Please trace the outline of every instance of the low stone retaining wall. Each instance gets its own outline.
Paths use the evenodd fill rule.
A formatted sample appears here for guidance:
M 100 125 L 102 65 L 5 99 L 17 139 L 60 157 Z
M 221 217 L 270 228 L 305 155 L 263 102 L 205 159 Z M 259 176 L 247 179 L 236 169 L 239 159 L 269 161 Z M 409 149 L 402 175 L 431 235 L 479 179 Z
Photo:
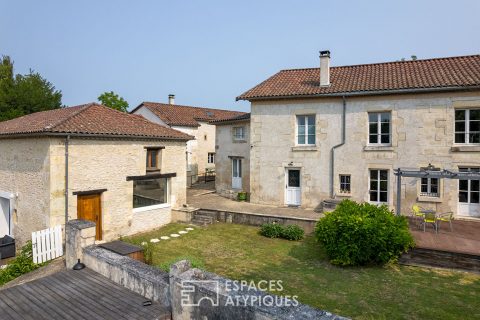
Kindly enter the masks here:
M 249 284 L 244 286 L 236 285 L 234 281 L 196 268 L 192 269 L 190 263 L 184 260 L 173 265 L 170 270 L 170 286 L 172 302 L 172 318 L 185 320 L 196 319 L 221 319 L 282 320 L 305 320 L 316 319 L 320 320 L 347 319 L 322 310 L 315 309 L 306 305 L 295 303 L 295 299 L 274 295 L 254 288 L 248 289 Z
M 274 222 L 283 225 L 289 225 L 294 224 L 303 228 L 306 233 L 312 233 L 318 220 L 284 216 L 279 216 L 259 214 L 255 213 L 235 212 L 217 210 L 203 209 L 199 209 L 197 212 L 202 215 L 207 215 L 212 217 L 216 221 L 227 223 L 245 224 L 246 225 L 259 226 L 266 223 L 272 223 Z M 184 222 L 190 222 L 189 220 Z
M 165 306 L 170 306 L 169 285 L 169 275 L 165 272 L 159 269 L 133 259 L 127 256 L 123 256 L 97 246 L 90 246 L 83 249 L 84 264 L 90 269 L 131 290 L 145 297 L 154 301 L 158 301 Z

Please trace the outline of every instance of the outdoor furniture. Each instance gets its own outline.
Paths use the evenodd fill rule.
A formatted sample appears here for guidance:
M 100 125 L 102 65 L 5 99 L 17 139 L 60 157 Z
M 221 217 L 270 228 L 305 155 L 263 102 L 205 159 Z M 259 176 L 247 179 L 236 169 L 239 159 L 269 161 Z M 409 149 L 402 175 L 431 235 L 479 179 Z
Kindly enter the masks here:
M 15 239 L 7 235 L 3 236 L 5 237 L 0 238 L 0 259 L 10 258 L 15 256 Z
M 437 218 L 435 212 L 431 210 L 428 210 L 428 212 L 424 212 L 423 225 L 424 232 L 425 232 L 427 223 L 428 224 L 432 224 L 436 232 L 437 233 L 438 233 Z
M 454 219 L 453 212 L 446 212 L 437 215 L 437 228 L 439 228 L 439 223 L 443 221 L 444 222 L 448 222 L 450 226 L 450 230 L 451 232 L 453 231 L 452 220 Z
M 421 211 L 424 210 L 424 209 L 417 205 L 413 205 L 412 208 L 411 216 L 416 223 L 418 228 L 420 228 L 423 221 L 424 215 L 425 214 Z

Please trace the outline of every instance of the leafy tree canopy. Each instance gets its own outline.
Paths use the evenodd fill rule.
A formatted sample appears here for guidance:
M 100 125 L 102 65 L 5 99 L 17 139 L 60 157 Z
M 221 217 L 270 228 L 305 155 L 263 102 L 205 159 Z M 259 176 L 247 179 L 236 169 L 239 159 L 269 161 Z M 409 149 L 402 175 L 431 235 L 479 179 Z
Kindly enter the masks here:
M 118 110 L 123 112 L 127 112 L 129 106 L 128 102 L 117 94 L 112 91 L 108 92 L 105 92 L 101 94 L 98 98 L 99 101 L 104 105 L 113 109 Z
M 14 74 L 13 62 L 9 56 L 2 56 L 0 63 L 0 121 L 8 120 L 17 117 L 36 112 L 61 108 L 63 103 L 61 103 L 62 95 L 61 91 L 55 89 L 52 83 L 43 78 L 40 74 L 31 70 L 28 74 L 23 75 L 19 74 Z

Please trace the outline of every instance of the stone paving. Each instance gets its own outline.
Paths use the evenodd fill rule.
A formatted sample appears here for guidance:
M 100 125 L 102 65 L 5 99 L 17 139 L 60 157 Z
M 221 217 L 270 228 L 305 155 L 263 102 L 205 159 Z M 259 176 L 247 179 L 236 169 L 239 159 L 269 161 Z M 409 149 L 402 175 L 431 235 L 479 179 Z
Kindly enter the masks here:
M 187 202 L 189 206 L 197 208 L 214 210 L 218 210 L 234 212 L 251 213 L 267 215 L 291 217 L 317 220 L 324 215 L 320 213 L 314 212 L 313 209 L 294 208 L 255 204 L 247 202 L 241 202 L 232 200 L 222 197 L 215 193 L 213 181 L 208 183 L 201 183 L 194 185 L 194 187 L 187 189 Z
M 149 240 L 151 242 L 149 243 L 154 243 L 154 244 L 159 242 L 162 240 L 168 240 L 172 238 L 177 238 L 181 236 L 182 235 L 188 234 L 189 230 L 190 231 L 196 230 L 195 229 L 191 227 L 188 227 L 184 229 L 186 230 L 181 230 L 176 233 L 173 233 L 168 236 L 161 236 L 159 240 L 159 238 L 153 238 Z M 144 245 L 147 245 L 147 242 L 143 242 L 140 244 Z

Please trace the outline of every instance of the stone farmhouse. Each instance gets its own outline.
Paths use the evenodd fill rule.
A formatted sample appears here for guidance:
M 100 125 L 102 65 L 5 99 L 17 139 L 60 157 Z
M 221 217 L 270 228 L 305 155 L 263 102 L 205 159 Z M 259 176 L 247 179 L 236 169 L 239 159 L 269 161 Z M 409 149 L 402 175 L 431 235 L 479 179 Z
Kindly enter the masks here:
M 193 137 L 182 132 L 150 122 L 139 116 L 123 113 L 95 103 L 36 113 L 0 123 L 0 204 L 1 234 L 13 235 L 20 244 L 31 238 L 31 232 L 62 224 L 67 220 L 80 218 L 97 222 L 97 239 L 109 240 L 159 227 L 171 221 L 171 209 L 186 204 L 186 161 L 185 157 L 186 143 Z
M 480 55 L 331 67 L 329 50 L 320 53 L 320 68 L 283 70 L 239 96 L 237 100 L 251 101 L 250 138 L 251 149 L 242 156 L 250 159 L 250 183 L 251 201 L 257 203 L 315 208 L 332 200 L 350 199 L 388 205 L 392 210 L 396 201 L 396 180 L 394 168 L 421 168 L 447 169 L 454 172 L 465 171 L 480 171 Z M 404 210 L 409 212 L 413 203 L 442 212 L 453 211 L 457 217 L 480 218 L 479 181 L 430 178 L 401 179 L 401 196 Z
M 250 170 L 250 114 L 245 114 L 228 119 L 218 120 L 209 123 L 216 125 L 216 176 L 215 185 L 217 193 L 223 196 L 234 199 L 236 198 L 239 191 L 250 192 L 250 178 L 249 174 Z
M 208 123 L 211 121 L 234 117 L 244 114 L 243 112 L 232 111 L 190 106 L 176 105 L 174 95 L 169 95 L 169 103 L 143 102 L 130 112 L 133 114 L 138 114 L 155 123 L 178 130 L 196 138 L 188 142 L 186 152 L 188 185 L 196 181 L 198 176 L 205 174 L 206 170 L 214 170 L 216 153 L 215 146 L 215 126 Z

